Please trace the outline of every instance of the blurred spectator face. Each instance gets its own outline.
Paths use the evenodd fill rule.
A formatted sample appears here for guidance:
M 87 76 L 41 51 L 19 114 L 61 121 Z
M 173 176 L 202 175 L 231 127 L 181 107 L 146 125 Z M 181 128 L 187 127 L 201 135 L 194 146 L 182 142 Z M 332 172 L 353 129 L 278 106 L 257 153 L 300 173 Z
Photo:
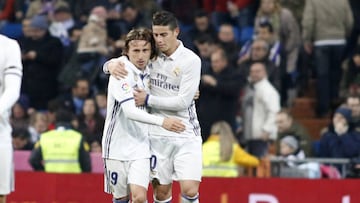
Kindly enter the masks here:
M 30 27 L 31 19 L 24 19 L 22 22 L 22 30 L 25 37 L 31 37 L 32 33 L 32 28 Z
M 99 25 L 101 26 L 105 26 L 106 24 L 107 14 L 107 10 L 102 6 L 97 6 L 92 9 L 92 10 L 88 20 L 94 22 Z
M 18 103 L 16 103 L 12 108 L 12 117 L 16 119 L 26 118 L 24 117 L 26 117 L 26 113 L 24 108 Z
M 102 151 L 101 144 L 97 141 L 93 141 L 90 146 L 90 151 L 92 152 L 101 153 Z
M 292 118 L 291 118 L 285 113 L 281 112 L 277 114 L 276 118 L 276 122 L 278 130 L 279 133 L 283 133 L 290 129 L 290 128 L 292 124 Z
M 138 14 L 138 11 L 137 10 L 130 7 L 127 7 L 122 13 L 122 18 L 127 22 L 134 22 Z
M 29 142 L 29 139 L 21 136 L 17 136 L 12 138 L 12 142 L 14 150 L 20 150 L 24 148 Z
M 73 89 L 73 96 L 83 99 L 84 99 L 88 96 L 89 92 L 89 85 L 88 81 L 84 80 L 80 80 L 78 81 L 77 82 L 76 88 L 75 86 Z
M 41 39 L 46 35 L 47 31 L 47 30 L 36 28 L 31 28 L 31 37 L 33 40 L 37 40 Z
M 360 98 L 358 97 L 348 97 L 346 103 L 347 106 L 351 109 L 352 113 L 352 117 L 359 117 L 360 115 Z
M 334 130 L 339 136 L 347 132 L 348 130 L 348 123 L 345 117 L 340 113 L 335 113 L 333 117 L 333 122 Z
M 47 129 L 48 124 L 47 120 L 47 116 L 43 113 L 37 112 L 39 113 L 35 113 L 34 117 L 35 115 L 33 126 L 35 128 L 36 132 L 38 132 L 40 134 L 46 131 Z
M 48 111 L 46 115 L 47 117 L 48 122 L 49 124 L 53 124 L 54 123 L 56 119 L 55 118 L 56 114 L 55 116 L 55 112 L 52 112 Z
M 259 61 L 265 59 L 267 56 L 267 46 L 266 41 L 261 40 L 257 40 L 255 41 L 254 41 L 251 47 L 251 59 L 255 61 Z
M 96 94 L 95 100 L 96 98 L 96 103 L 99 108 L 106 108 L 107 106 L 107 99 L 106 95 L 102 94 L 98 94 L 97 96 Z
M 198 30 L 202 32 L 206 31 L 209 25 L 209 21 L 208 17 L 204 16 L 200 17 L 195 18 L 195 25 L 197 29 Z
M 353 60 L 356 66 L 360 66 L 360 54 L 356 54 L 353 56 Z
M 253 82 L 255 83 L 260 81 L 266 77 L 266 73 L 265 66 L 261 63 L 253 63 L 255 64 L 251 65 L 250 72 L 250 78 L 251 82 Z
M 178 27 L 173 30 L 170 29 L 170 26 L 166 26 L 154 25 L 152 26 L 153 34 L 154 38 L 156 42 L 156 44 L 160 51 L 168 55 L 169 55 L 175 51 L 178 41 L 177 43 L 177 38 L 179 34 L 180 31 Z
M 127 55 L 128 56 L 130 61 L 138 68 L 142 70 L 144 70 L 150 59 L 151 53 L 151 43 L 145 40 L 133 40 L 129 42 L 129 47 Z
M 272 13 L 275 9 L 275 0 L 261 0 L 261 3 L 260 8 L 263 12 L 268 14 Z
M 210 58 L 213 48 L 212 47 L 209 43 L 206 42 L 201 44 L 199 43 L 197 43 L 197 49 L 199 50 L 199 54 L 201 58 L 205 58 L 206 59 Z
M 334 126 L 341 125 L 347 125 L 347 122 L 345 118 L 342 114 L 338 113 L 335 113 L 333 117 L 333 122 Z
M 233 42 L 235 40 L 233 28 L 231 25 L 221 25 L 219 29 L 218 37 L 221 42 Z
M 257 31 L 257 36 L 258 38 L 266 41 L 266 42 L 271 43 L 273 40 L 273 34 L 267 29 L 269 28 L 265 28 L 259 27 Z
M 69 12 L 64 9 L 65 10 L 60 10 L 62 11 L 55 12 L 53 17 L 55 22 L 64 22 L 69 20 L 72 19 L 72 16 L 69 9 Z
M 20 150 L 24 149 L 24 147 L 28 144 L 30 144 L 30 135 L 29 131 L 25 128 L 14 128 L 13 132 L 12 133 L 12 143 L 15 150 Z
M 96 109 L 96 105 L 94 100 L 92 99 L 86 99 L 84 102 L 83 109 L 83 113 L 85 116 L 89 116 L 93 117 L 91 116 L 95 115 Z
M 280 142 L 280 153 L 282 156 L 286 156 L 292 154 L 294 151 L 294 149 L 287 144 L 283 142 Z
M 226 68 L 227 64 L 227 59 L 222 56 L 223 52 L 222 50 L 217 50 L 211 54 L 211 65 L 213 72 L 218 73 L 222 71 L 222 70 Z

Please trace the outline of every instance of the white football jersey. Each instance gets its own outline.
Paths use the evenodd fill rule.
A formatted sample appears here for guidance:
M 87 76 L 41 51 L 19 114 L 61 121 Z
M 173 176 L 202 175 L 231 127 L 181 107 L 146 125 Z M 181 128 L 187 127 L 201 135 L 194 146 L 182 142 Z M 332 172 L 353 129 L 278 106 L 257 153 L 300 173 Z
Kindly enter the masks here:
M 123 62 L 125 62 L 125 67 L 128 72 L 127 78 L 119 80 L 110 75 L 108 89 L 107 113 L 102 142 L 103 158 L 119 160 L 133 160 L 143 158 L 150 158 L 148 132 L 148 124 L 146 124 L 131 120 L 124 115 L 123 104 L 126 102 L 133 102 L 134 107 L 135 105 L 133 97 L 133 88 L 137 87 L 149 91 L 149 73 L 147 68 L 143 73 L 133 65 L 125 56 L 121 57 Z M 138 107 L 146 113 L 146 107 Z
M 2 112 L 0 111 L 2 115 L 0 115 L 0 144 L 7 144 L 11 143 L 11 126 L 9 120 L 12 105 L 16 102 L 9 102 L 9 100 L 14 101 L 18 98 L 4 98 L 4 92 L 5 88 L 4 83 L 4 78 L 8 75 L 14 75 L 19 77 L 19 81 L 21 81 L 22 74 L 22 70 L 21 53 L 20 48 L 18 44 L 15 40 L 8 38 L 0 34 L 0 102 L 2 105 L 6 105 L 7 108 Z M 17 97 L 19 94 L 13 94 Z M 0 107 L 0 108 L 4 108 L 4 106 Z M 20 88 L 18 91 L 20 92 Z
M 182 42 L 179 40 L 179 45 L 175 52 L 170 56 L 166 56 L 162 54 L 154 61 L 149 65 L 150 73 L 150 89 L 151 95 L 148 100 L 148 104 L 151 108 L 151 114 L 167 117 L 175 117 L 182 120 L 182 122 L 186 125 L 186 129 L 184 132 L 180 133 L 171 132 L 158 126 L 150 126 L 149 132 L 151 135 L 172 136 L 200 136 L 200 128 L 195 107 L 195 103 L 193 99 L 200 83 L 201 61 L 199 57 L 189 49 L 183 46 Z

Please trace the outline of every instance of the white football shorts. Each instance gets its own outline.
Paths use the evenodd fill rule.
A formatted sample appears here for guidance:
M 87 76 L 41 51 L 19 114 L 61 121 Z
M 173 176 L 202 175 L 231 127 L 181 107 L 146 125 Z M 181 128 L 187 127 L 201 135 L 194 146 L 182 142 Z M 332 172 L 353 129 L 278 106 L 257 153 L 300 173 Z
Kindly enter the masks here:
M 126 196 L 130 194 L 130 184 L 138 185 L 148 189 L 149 181 L 150 179 L 149 174 L 150 170 L 149 165 L 149 159 L 148 158 L 144 159 L 135 160 L 127 161 L 123 161 L 108 159 L 103 160 L 105 164 L 104 185 L 104 191 L 107 193 L 112 194 L 114 198 L 120 198 Z
M 201 181 L 202 169 L 202 140 L 200 136 L 182 137 L 178 137 L 162 136 L 150 135 L 150 145 L 152 157 L 150 159 L 150 175 L 151 179 L 157 179 L 162 184 L 166 185 L 172 183 L 174 179 L 175 181 L 183 180 L 192 180 Z
M 14 173 L 13 154 L 13 149 L 11 144 L 5 144 L 0 143 L 0 195 L 7 195 L 11 192 L 14 191 Z

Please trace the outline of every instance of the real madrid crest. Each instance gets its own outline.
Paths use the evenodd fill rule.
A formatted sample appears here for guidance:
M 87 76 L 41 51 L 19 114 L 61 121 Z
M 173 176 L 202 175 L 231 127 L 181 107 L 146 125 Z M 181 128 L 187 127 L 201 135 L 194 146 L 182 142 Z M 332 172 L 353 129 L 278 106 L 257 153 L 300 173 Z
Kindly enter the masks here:
M 181 71 L 179 67 L 175 67 L 173 71 L 173 72 L 177 78 L 180 74 L 181 72 Z

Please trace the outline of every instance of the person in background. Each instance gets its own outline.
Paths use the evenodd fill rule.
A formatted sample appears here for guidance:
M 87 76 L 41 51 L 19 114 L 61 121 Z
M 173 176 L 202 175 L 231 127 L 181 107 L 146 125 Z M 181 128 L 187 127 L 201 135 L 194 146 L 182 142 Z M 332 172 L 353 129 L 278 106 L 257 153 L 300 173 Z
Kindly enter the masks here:
M 30 115 L 30 123 L 28 129 L 28 130 L 30 134 L 30 139 L 33 144 L 34 144 L 40 139 L 40 135 L 46 131 L 48 130 L 48 122 L 46 114 L 43 112 L 35 112 Z
M 255 167 L 259 165 L 259 160 L 255 157 L 247 153 L 237 142 L 232 130 L 230 126 L 226 121 L 220 121 L 213 124 L 210 132 L 211 134 L 207 141 L 203 144 L 202 148 L 203 152 L 203 173 L 202 173 L 204 177 L 239 177 L 239 167 Z
M 279 150 L 280 149 L 279 142 L 282 138 L 288 135 L 292 135 L 298 138 L 299 145 L 304 151 L 307 156 L 309 156 L 312 154 L 311 147 L 311 140 L 310 136 L 305 127 L 300 124 L 300 123 L 296 122 L 288 110 L 284 109 L 282 109 L 277 113 L 276 118 L 276 123 L 278 131 L 278 138 L 276 143 L 277 147 L 275 147 Z
M 255 63 L 251 65 L 250 72 L 249 83 L 245 90 L 245 94 L 242 101 L 243 106 L 242 107 L 243 111 L 244 127 L 243 135 L 247 141 L 248 152 L 260 158 L 266 157 L 268 155 L 269 143 L 277 139 L 277 129 L 275 121 L 276 115 L 280 109 L 280 97 L 278 92 L 267 78 L 266 68 L 263 63 Z
M 316 71 L 317 105 L 316 112 L 318 117 L 326 117 L 328 114 L 331 106 L 338 101 L 341 76 L 342 75 L 341 64 L 344 52 L 347 36 L 349 36 L 353 25 L 353 15 L 348 0 L 328 0 L 324 1 L 316 0 L 306 0 L 302 23 L 302 34 L 305 52 L 310 55 L 312 54 L 314 57 Z
M 345 91 L 346 92 L 351 91 L 352 87 L 353 88 L 359 89 L 360 83 L 360 45 L 358 45 L 354 51 L 354 52 L 344 63 L 344 75 L 343 80 Z
M 59 73 L 62 63 L 63 47 L 59 39 L 51 36 L 48 31 L 48 21 L 47 16 L 41 15 L 32 17 L 30 25 L 31 29 L 31 42 L 23 44 L 22 49 L 23 52 L 22 57 L 24 64 L 24 77 L 23 92 L 29 97 L 30 105 L 29 106 L 41 111 L 46 110 L 48 101 L 55 98 L 58 93 L 58 89 L 57 74 Z
M 280 157 L 285 158 L 288 160 L 286 163 L 287 166 L 292 167 L 296 165 L 295 163 L 291 162 L 291 160 L 298 160 L 305 159 L 305 154 L 301 147 L 300 146 L 298 139 L 295 136 L 291 135 L 287 135 L 280 139 L 280 152 L 279 150 Z
M 27 129 L 21 128 L 14 128 L 13 132 L 12 133 L 12 141 L 14 150 L 32 150 L 34 145 L 31 141 L 30 138 L 30 134 Z
M 273 27 L 275 39 L 280 41 L 281 46 L 284 48 L 284 52 L 286 63 L 284 70 L 287 74 L 293 74 L 297 69 L 297 62 L 299 50 L 301 43 L 301 39 L 299 25 L 293 15 L 291 11 L 287 9 L 282 7 L 278 0 L 261 0 L 260 6 L 257 12 L 255 23 L 255 30 L 257 30 L 260 24 L 265 21 L 269 22 Z
M 78 132 L 72 129 L 71 124 L 73 117 L 72 113 L 65 109 L 60 108 L 56 112 L 56 129 L 41 134 L 40 139 L 35 145 L 28 161 L 35 171 L 43 171 L 53 173 L 72 173 L 91 172 L 91 163 L 88 144 L 84 140 L 83 136 Z
M 280 85 L 281 83 L 279 70 L 275 65 L 269 58 L 270 52 L 270 45 L 264 40 L 260 39 L 256 39 L 251 43 L 251 47 L 249 53 L 244 55 L 240 58 L 238 60 L 238 65 L 237 69 L 244 77 L 248 77 L 249 76 L 250 68 L 254 63 L 260 62 L 265 64 L 268 79 L 275 88 L 279 91 L 280 89 Z
M 351 121 L 355 126 L 353 127 L 358 128 L 360 127 L 360 97 L 356 95 L 349 95 L 346 99 L 345 105 L 350 109 L 351 109 L 351 115 L 352 121 Z
M 28 99 L 24 96 L 20 96 L 20 97 L 17 102 L 13 105 L 11 112 L 10 121 L 13 128 L 28 128 L 29 124 L 29 117 L 30 117 L 28 112 L 29 108 L 29 103 Z
M 229 61 L 224 49 L 218 49 L 211 53 L 211 69 L 202 73 L 200 85 L 200 96 L 198 102 L 198 107 L 199 120 L 201 127 L 201 136 L 205 142 L 210 134 L 211 125 L 216 122 L 222 120 L 226 121 L 235 132 L 235 125 L 236 109 L 240 90 L 245 83 L 245 78 L 235 72 L 233 66 Z
M 100 74 L 98 74 L 98 67 L 105 62 L 108 55 L 109 51 L 107 44 L 107 39 L 106 20 L 107 16 L 106 9 L 102 6 L 97 6 L 92 9 L 87 24 L 83 28 L 82 34 L 79 39 L 77 50 L 78 57 L 81 68 L 81 76 L 85 77 L 89 80 L 91 84 L 99 79 Z M 96 86 L 100 85 L 100 83 L 97 83 Z
M 327 158 L 352 158 L 357 157 L 360 153 L 360 133 L 354 127 L 351 122 L 351 109 L 344 107 L 339 107 L 335 112 L 333 117 L 332 122 L 325 133 L 324 133 L 320 139 L 319 156 Z
M 102 91 L 98 92 L 95 96 L 95 99 L 97 107 L 98 107 L 100 115 L 105 119 L 106 118 L 107 108 L 107 96 L 106 92 L 103 92 Z
M 207 12 L 203 10 L 198 10 L 194 15 L 194 25 L 188 32 L 189 36 L 191 37 L 192 41 L 195 45 L 199 42 L 197 41 L 205 36 L 203 35 L 211 37 L 213 40 L 217 38 L 217 33 L 216 28 L 212 25 L 211 20 Z
M 80 115 L 81 112 L 84 104 L 84 100 L 89 96 L 90 96 L 90 89 L 89 80 L 85 79 L 87 78 L 77 78 L 73 84 L 72 83 L 71 91 L 68 93 L 63 94 L 58 97 L 59 105 L 64 107 L 68 109 L 76 115 Z
M 228 58 L 229 64 L 232 66 L 236 64 L 238 58 L 238 54 L 240 50 L 240 47 L 235 35 L 235 28 L 230 24 L 221 24 L 219 28 L 218 35 L 218 42 L 220 46 L 224 49 Z
M 95 99 L 91 98 L 88 98 L 84 100 L 84 102 L 83 109 L 81 113 L 77 118 L 79 126 L 78 126 L 77 130 L 82 134 L 84 138 L 87 143 L 91 144 L 92 141 L 96 140 L 100 142 L 101 142 L 105 119 L 101 116 L 98 110 L 98 108 L 96 104 Z

